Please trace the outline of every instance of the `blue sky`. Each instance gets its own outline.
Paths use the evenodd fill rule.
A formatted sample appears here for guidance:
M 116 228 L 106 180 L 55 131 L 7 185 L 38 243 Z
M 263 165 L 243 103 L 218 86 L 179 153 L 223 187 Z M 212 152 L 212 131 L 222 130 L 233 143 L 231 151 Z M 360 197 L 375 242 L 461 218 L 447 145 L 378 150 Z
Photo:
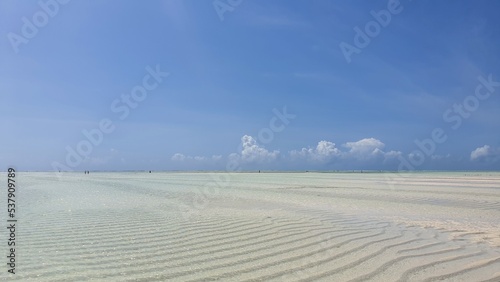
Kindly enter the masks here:
M 495 1 L 277 1 L 95 1 L 4 1 L 0 2 L 0 78 L 1 111 L 0 160 L 4 167 L 12 164 L 21 170 L 126 170 L 131 169 L 174 170 L 212 169 L 319 169 L 323 170 L 362 169 L 473 170 L 500 169 L 500 34 L 499 2 Z M 90 139 L 83 131 L 95 133 Z

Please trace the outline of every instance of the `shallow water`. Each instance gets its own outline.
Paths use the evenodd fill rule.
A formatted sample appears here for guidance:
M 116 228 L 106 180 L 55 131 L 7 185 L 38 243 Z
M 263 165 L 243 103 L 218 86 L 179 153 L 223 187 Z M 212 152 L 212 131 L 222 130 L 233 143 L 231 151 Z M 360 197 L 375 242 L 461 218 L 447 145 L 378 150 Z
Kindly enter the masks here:
M 500 173 L 474 172 L 415 173 L 403 175 L 388 173 L 189 173 L 136 172 L 122 173 L 64 173 L 59 180 L 54 173 L 22 173 L 18 173 L 16 248 L 16 275 L 8 275 L 6 265 L 0 277 L 23 281 L 81 281 L 85 280 L 112 281 L 120 280 L 147 281 L 220 279 L 233 281 L 264 280 L 294 281 L 298 280 L 353 281 L 463 281 L 500 280 Z M 6 192 L 0 200 L 6 204 Z M 6 223 L 6 211 L 1 218 Z M 6 243 L 8 234 L 2 236 Z

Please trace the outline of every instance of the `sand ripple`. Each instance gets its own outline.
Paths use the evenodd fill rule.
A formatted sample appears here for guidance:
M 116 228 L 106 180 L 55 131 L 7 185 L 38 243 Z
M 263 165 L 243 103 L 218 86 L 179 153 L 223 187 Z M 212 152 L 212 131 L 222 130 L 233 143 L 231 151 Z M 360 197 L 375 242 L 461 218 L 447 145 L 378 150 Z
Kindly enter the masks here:
M 55 183 L 47 174 L 28 174 L 20 202 L 25 204 L 20 213 L 18 273 L 9 279 L 22 281 L 269 281 L 500 281 L 500 249 L 495 243 L 500 236 L 498 221 L 500 214 L 500 179 L 498 175 L 479 177 L 462 176 L 461 180 L 435 174 L 408 177 L 406 183 L 400 179 L 395 187 L 384 182 L 386 175 L 372 174 L 365 176 L 341 174 L 238 174 L 215 195 L 210 195 L 204 207 L 194 207 L 191 202 L 197 190 L 211 180 L 206 174 L 176 174 L 136 175 L 96 174 L 90 179 L 77 175 L 70 175 Z M 195 212 L 185 216 L 179 206 L 192 206 Z

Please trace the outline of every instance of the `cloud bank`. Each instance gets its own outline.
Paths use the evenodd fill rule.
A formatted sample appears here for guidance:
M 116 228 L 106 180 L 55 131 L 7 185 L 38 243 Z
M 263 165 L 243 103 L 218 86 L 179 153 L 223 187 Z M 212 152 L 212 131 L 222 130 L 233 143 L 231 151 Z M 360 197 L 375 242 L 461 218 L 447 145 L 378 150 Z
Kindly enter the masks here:
M 335 143 L 327 141 L 320 141 L 315 148 L 303 148 L 299 151 L 295 150 L 291 151 L 289 154 L 292 160 L 305 160 L 311 162 L 316 162 L 323 163 L 328 162 L 341 155 L 341 153 L 339 149 L 335 147 Z
M 470 161 L 489 162 L 495 162 L 500 160 L 500 148 L 492 148 L 492 147 L 488 145 L 484 145 L 483 147 L 479 147 L 472 151 L 470 155 Z
M 398 159 L 402 154 L 400 151 L 383 151 L 386 145 L 381 141 L 375 138 L 367 138 L 351 142 L 347 142 L 338 148 L 334 142 L 323 140 L 318 142 L 316 146 L 312 147 L 305 147 L 298 150 L 294 150 L 281 154 L 279 150 L 269 150 L 259 144 L 256 139 L 249 135 L 244 135 L 241 139 L 240 148 L 238 152 L 229 154 L 226 158 L 226 162 L 238 163 L 244 168 L 257 168 L 261 165 L 266 168 L 274 168 L 276 169 L 284 167 L 291 169 L 295 168 L 298 169 L 306 165 L 312 168 L 318 168 L 321 166 L 336 166 L 338 169 L 356 166 L 362 167 L 365 166 L 386 165 Z M 172 161 L 179 163 L 193 162 L 204 163 L 208 161 L 219 161 L 224 158 L 220 155 L 209 158 L 197 156 L 196 157 L 186 156 L 180 153 L 176 153 L 171 158 Z
M 210 162 L 210 161 L 214 162 L 218 161 L 222 159 L 222 155 L 213 155 L 212 157 L 196 156 L 187 156 L 183 154 L 179 153 L 175 153 L 171 158 L 172 161 L 179 162 L 189 161 L 202 162 Z
M 279 155 L 279 151 L 273 151 L 271 152 L 262 147 L 258 145 L 256 140 L 252 136 L 244 135 L 241 139 L 242 147 L 242 151 L 238 154 L 243 162 L 251 163 L 258 162 L 258 163 L 263 162 L 268 162 L 273 161 L 277 159 Z

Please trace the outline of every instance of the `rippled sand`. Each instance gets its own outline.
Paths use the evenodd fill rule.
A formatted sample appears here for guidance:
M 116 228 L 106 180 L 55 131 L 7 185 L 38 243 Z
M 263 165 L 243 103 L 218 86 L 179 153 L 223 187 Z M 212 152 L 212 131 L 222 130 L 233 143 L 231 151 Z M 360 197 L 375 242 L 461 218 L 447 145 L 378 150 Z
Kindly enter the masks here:
M 500 281 L 500 173 L 417 173 L 405 175 L 385 173 L 161 173 L 65 173 L 59 181 L 53 173 L 21 173 L 17 175 L 18 186 L 17 275 L 8 275 L 5 263 L 0 279 L 27 281 L 202 281 L 213 280 L 234 281 Z

